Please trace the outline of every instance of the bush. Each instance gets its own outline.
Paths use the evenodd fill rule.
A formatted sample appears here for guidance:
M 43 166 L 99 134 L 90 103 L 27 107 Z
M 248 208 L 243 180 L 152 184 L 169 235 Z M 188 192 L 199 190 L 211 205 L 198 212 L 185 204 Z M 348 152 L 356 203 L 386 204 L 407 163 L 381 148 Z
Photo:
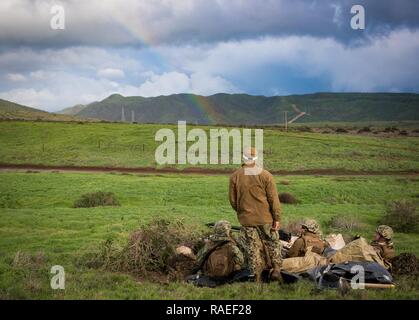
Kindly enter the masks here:
M 7 194 L 3 196 L 0 196 L 0 208 L 19 208 L 20 206 L 20 202 L 16 199 L 10 195 L 7 195 Z
M 113 192 L 95 192 L 93 193 L 87 193 L 82 195 L 79 199 L 75 201 L 73 207 L 76 208 L 85 208 L 101 206 L 120 206 L 120 204 Z
M 301 224 L 304 223 L 304 219 L 294 219 L 285 224 L 282 228 L 287 232 L 291 233 L 294 236 L 298 236 L 301 232 Z
M 172 267 L 176 249 L 179 245 L 185 245 L 191 247 L 196 253 L 203 244 L 202 240 L 203 234 L 199 233 L 196 228 L 187 227 L 180 220 L 172 221 L 164 219 L 156 219 L 134 231 L 130 235 L 127 243 L 123 246 L 119 246 L 111 239 L 106 240 L 97 251 L 86 255 L 83 259 L 82 264 L 92 268 L 100 268 L 116 272 L 125 272 L 138 277 L 146 277 L 152 280 L 160 281 L 172 278 L 178 278 Z M 193 261 L 189 261 L 189 267 L 194 267 Z
M 311 128 L 307 126 L 300 126 L 302 127 L 297 127 L 296 130 L 302 132 L 311 132 L 313 131 L 312 128 Z
M 360 230 L 363 226 L 363 224 L 355 217 L 343 216 L 337 215 L 332 217 L 328 224 L 329 228 L 341 231 L 342 232 L 347 232 L 352 233 Z
M 11 264 L 13 268 L 18 268 L 22 267 L 32 269 L 38 269 L 46 262 L 46 258 L 44 252 L 40 251 L 36 253 L 32 254 L 27 252 L 19 251 L 17 251 L 13 258 L 13 260 Z
M 396 200 L 398 201 L 393 201 L 388 204 L 386 209 L 386 213 L 382 219 L 380 223 L 391 226 L 395 231 L 406 232 L 412 232 L 417 231 L 419 217 L 416 211 L 416 206 L 413 202 L 406 200 Z
M 292 204 L 297 204 L 298 202 L 298 201 L 292 194 L 288 193 L 280 193 L 279 195 L 279 199 L 281 203 Z
M 399 135 L 407 136 L 408 134 L 409 133 L 405 130 L 403 130 L 399 132 Z
M 400 130 L 396 127 L 392 127 L 394 126 L 390 127 L 386 127 L 383 132 L 390 133 L 392 133 L 398 131 Z
M 360 129 L 359 128 L 358 133 L 371 132 L 371 128 L 369 127 L 364 127 Z
M 410 253 L 401 253 L 401 254 L 395 257 L 391 260 L 392 268 L 392 274 L 397 275 L 403 275 L 418 276 L 419 274 L 419 260 L 414 254 Z
M 348 131 L 346 129 L 342 128 L 337 128 L 335 132 L 338 133 L 347 133 Z

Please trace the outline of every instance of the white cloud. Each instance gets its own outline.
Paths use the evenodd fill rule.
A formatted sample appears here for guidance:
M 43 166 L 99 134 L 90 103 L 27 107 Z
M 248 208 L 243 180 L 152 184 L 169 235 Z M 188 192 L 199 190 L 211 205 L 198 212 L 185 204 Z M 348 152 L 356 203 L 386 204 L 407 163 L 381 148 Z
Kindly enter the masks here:
M 32 88 L 15 89 L 5 92 L 0 92 L 0 97 L 3 99 L 15 102 L 23 105 L 37 108 L 40 104 L 43 105 L 47 105 L 54 101 L 55 97 L 53 93 L 49 89 L 36 90 Z
M 283 79 L 282 83 L 287 83 L 288 78 L 307 79 L 313 83 L 317 81 L 326 82 L 329 91 L 413 91 L 419 91 L 419 66 L 416 62 L 419 50 L 419 31 L 410 31 L 406 29 L 392 32 L 388 36 L 371 38 L 368 43 L 357 47 L 350 47 L 330 38 L 302 37 L 293 36 L 283 37 L 263 37 L 249 40 L 218 42 L 220 43 L 156 47 L 151 50 L 145 49 L 110 49 L 86 47 L 73 47 L 61 49 L 40 49 L 18 48 L 0 52 L 0 97 L 13 101 L 53 111 L 76 104 L 87 103 L 102 99 L 117 91 L 125 96 L 139 95 L 148 96 L 166 95 L 176 93 L 193 93 L 208 95 L 220 92 L 240 92 L 248 88 L 243 85 L 243 79 L 250 83 L 249 87 L 263 82 L 263 88 L 256 92 L 261 94 L 294 93 L 292 88 L 276 85 L 277 79 Z M 26 81 L 11 81 L 11 73 L 15 79 L 26 79 Z M 287 69 L 276 74 L 270 70 L 282 70 Z M 304 91 L 304 84 L 299 87 Z
M 138 91 L 137 87 L 126 84 L 122 84 L 104 79 L 98 80 L 94 78 L 86 77 L 65 73 L 61 73 L 57 72 L 55 80 L 51 79 L 38 88 L 17 88 L 0 92 L 0 98 L 49 111 L 57 111 L 69 106 L 80 104 L 85 104 L 104 99 L 112 93 L 119 93 L 126 96 L 136 95 Z
M 25 81 L 26 79 L 27 78 L 23 75 L 19 73 L 10 73 L 6 75 L 6 79 L 10 81 L 17 82 L 21 81 Z
M 120 69 L 112 68 L 105 68 L 100 70 L 97 73 L 99 77 L 101 77 L 111 79 L 119 78 L 123 78 L 125 75 L 124 71 Z
M 27 48 L 21 48 L 13 49 L 0 53 L 0 79 L 7 79 L 7 75 L 19 70 L 19 74 L 27 80 L 11 84 L 0 80 L 0 97 L 23 104 L 27 104 L 50 111 L 55 111 L 75 104 L 86 103 L 102 99 L 115 92 L 125 95 L 137 95 L 139 82 L 135 83 L 137 79 L 136 74 L 144 71 L 141 62 L 131 57 L 124 50 L 120 51 L 107 50 L 102 48 L 82 47 L 70 47 L 72 48 L 38 50 Z M 123 69 L 130 70 L 129 79 L 117 78 L 123 74 Z M 96 78 L 100 69 L 104 77 Z
M 416 62 L 419 51 L 419 31 L 412 31 L 405 29 L 392 32 L 388 36 L 371 38 L 366 45 L 355 47 L 348 47 L 330 38 L 300 37 L 295 36 L 285 37 L 265 37 L 257 39 L 238 41 L 221 42 L 211 47 L 206 46 L 164 47 L 159 48 L 159 54 L 167 60 L 178 70 L 188 73 L 216 74 L 233 82 L 246 78 L 256 81 L 260 78 L 264 79 L 266 69 L 283 66 L 290 69 L 293 74 L 309 78 L 317 78 L 330 81 L 332 91 L 373 91 L 380 90 L 385 91 L 395 87 L 404 88 L 415 88 L 418 92 L 419 74 L 419 66 Z M 279 79 L 287 76 L 278 74 Z
M 172 72 L 168 72 L 157 75 L 153 73 L 148 73 L 149 77 L 139 88 L 138 94 L 145 97 L 183 93 L 192 93 L 205 95 L 209 95 L 221 92 L 234 92 L 236 89 L 231 83 L 219 76 L 212 76 L 208 74 L 198 73 L 194 73 L 190 76 L 184 73 L 174 71 Z
M 29 74 L 32 79 L 39 80 L 45 80 L 53 78 L 57 75 L 56 74 L 55 72 L 51 72 L 43 70 L 36 70 L 38 71 L 30 72 L 30 74 Z

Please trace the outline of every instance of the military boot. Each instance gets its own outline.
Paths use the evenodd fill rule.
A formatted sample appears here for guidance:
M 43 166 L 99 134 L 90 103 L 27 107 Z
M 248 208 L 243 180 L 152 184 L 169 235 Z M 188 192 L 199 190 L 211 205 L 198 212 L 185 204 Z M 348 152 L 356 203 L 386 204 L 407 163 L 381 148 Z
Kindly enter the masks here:
M 281 273 L 281 271 L 280 267 L 276 266 L 274 268 L 270 270 L 269 280 L 270 279 L 272 281 L 276 281 L 282 283 L 283 281 Z

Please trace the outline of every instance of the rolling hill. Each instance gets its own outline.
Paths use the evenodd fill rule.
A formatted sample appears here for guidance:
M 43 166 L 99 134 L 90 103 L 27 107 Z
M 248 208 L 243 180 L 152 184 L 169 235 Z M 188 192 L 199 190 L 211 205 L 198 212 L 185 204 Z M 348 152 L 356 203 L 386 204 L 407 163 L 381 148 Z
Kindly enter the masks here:
M 292 104 L 296 104 L 300 110 L 306 111 L 310 114 L 301 118 L 297 122 L 303 122 L 343 121 L 348 122 L 371 121 L 419 121 L 419 94 L 400 93 L 317 93 L 315 94 L 266 97 L 243 94 L 217 94 L 210 96 L 203 96 L 191 94 L 177 94 L 147 98 L 138 96 L 124 97 L 118 94 L 114 94 L 101 101 L 92 103 L 85 106 L 77 106 L 62 111 L 73 115 L 111 121 L 130 121 L 142 123 L 175 123 L 179 120 L 185 120 L 189 123 L 204 124 L 255 125 L 284 123 L 284 111 L 288 111 L 288 120 L 298 114 L 292 109 Z
M 60 111 L 59 110 L 59 114 L 61 114 L 74 115 L 83 110 L 83 109 L 87 106 L 82 104 L 78 104 L 72 107 L 66 108 Z
M 41 110 L 25 106 L 5 100 L 0 99 L 0 120 L 31 120 L 54 121 L 92 121 L 92 119 L 82 118 L 77 117 L 77 116 L 61 114 L 51 113 Z

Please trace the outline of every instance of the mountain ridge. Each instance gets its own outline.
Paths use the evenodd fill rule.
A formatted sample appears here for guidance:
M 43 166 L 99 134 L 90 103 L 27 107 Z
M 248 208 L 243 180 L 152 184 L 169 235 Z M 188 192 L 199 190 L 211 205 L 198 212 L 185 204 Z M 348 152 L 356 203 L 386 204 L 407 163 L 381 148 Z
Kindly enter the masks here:
M 120 121 L 124 117 L 126 121 L 142 123 L 175 123 L 179 120 L 184 120 L 190 123 L 203 124 L 210 124 L 253 125 L 283 123 L 285 111 L 289 120 L 298 114 L 291 105 L 295 104 L 299 110 L 309 113 L 301 118 L 297 122 L 343 121 L 347 122 L 368 121 L 419 121 L 419 94 L 411 93 L 339 93 L 321 92 L 301 95 L 267 96 L 244 94 L 230 94 L 222 93 L 206 96 L 184 93 L 152 97 L 132 96 L 125 97 L 119 94 L 113 94 L 106 98 L 86 105 L 74 114 L 80 117 L 87 117 L 110 121 Z

